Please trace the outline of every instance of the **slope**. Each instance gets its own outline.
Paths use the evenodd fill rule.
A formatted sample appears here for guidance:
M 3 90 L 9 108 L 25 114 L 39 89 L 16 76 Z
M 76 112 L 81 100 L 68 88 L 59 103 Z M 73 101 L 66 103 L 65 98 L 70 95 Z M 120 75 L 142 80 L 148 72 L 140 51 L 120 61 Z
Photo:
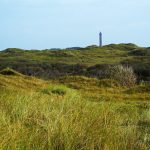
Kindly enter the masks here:
M 145 48 L 139 47 L 133 44 L 111 44 L 100 48 L 96 46 L 89 46 L 85 48 L 82 48 L 74 50 L 65 49 L 63 50 L 23 50 L 14 48 L 10 48 L 0 52 L 0 70 L 8 67 L 16 70 L 24 74 L 29 75 L 35 76 L 46 79 L 55 78 L 62 76 L 71 75 L 86 75 L 93 76 L 92 71 L 93 68 L 97 73 L 99 69 L 102 70 L 103 66 L 113 65 L 118 64 L 123 64 L 132 66 L 137 74 L 141 80 L 150 80 L 150 48 Z M 97 68 L 97 66 L 98 65 L 101 67 Z
M 133 87 L 130 89 L 119 87 L 117 81 L 103 80 L 78 76 L 61 78 L 56 80 L 47 81 L 23 75 L 13 70 L 1 70 L 0 81 L 0 149 L 4 150 L 7 149 L 34 149 L 38 150 L 43 149 L 50 149 L 54 150 L 59 149 L 66 149 L 70 150 L 75 149 L 79 150 L 84 149 L 129 149 L 149 149 L 149 135 L 150 137 L 149 128 L 150 123 L 149 112 L 150 105 L 149 103 L 150 97 L 149 86 L 146 85 Z M 142 96 L 140 98 L 139 92 Z

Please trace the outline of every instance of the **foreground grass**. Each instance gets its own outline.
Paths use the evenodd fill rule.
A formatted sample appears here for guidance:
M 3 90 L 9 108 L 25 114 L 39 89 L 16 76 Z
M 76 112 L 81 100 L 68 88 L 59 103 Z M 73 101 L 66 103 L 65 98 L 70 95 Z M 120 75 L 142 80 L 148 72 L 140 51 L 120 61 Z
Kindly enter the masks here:
M 41 80 L 35 79 L 28 83 L 31 78 L 24 76 L 5 76 L 1 75 L 0 78 L 0 144 L 0 149 L 30 149 L 41 150 L 45 149 L 60 150 L 89 150 L 95 149 L 97 150 L 101 149 L 108 150 L 117 150 L 150 149 L 150 106 L 149 102 L 145 100 L 143 101 L 118 101 L 112 94 L 111 100 L 107 101 L 107 97 L 100 98 L 96 101 L 89 100 L 90 90 L 89 88 L 93 89 L 95 87 L 97 94 L 98 92 L 98 86 L 93 83 L 98 83 L 93 79 L 84 78 L 84 85 L 87 79 L 89 84 L 87 87 L 81 87 L 78 81 L 78 89 L 73 88 L 73 80 L 69 79 L 72 86 L 72 89 L 63 85 L 59 85 L 55 83 L 48 84 L 47 82 Z M 99 87 L 99 92 L 104 94 L 105 92 L 110 90 L 110 88 L 116 90 L 115 87 L 109 87 L 105 85 L 107 87 Z M 123 91 L 128 89 L 117 89 L 119 97 L 123 96 Z M 133 96 L 137 88 L 130 90 L 131 97 Z M 83 84 L 83 78 L 74 78 L 82 81 Z M 17 78 L 19 82 L 12 82 Z M 146 91 L 141 93 L 146 95 Z M 107 93 L 111 95 L 112 91 Z M 32 90 L 29 89 L 34 85 Z M 22 85 L 20 89 L 18 85 Z M 94 90 L 90 93 L 92 94 Z

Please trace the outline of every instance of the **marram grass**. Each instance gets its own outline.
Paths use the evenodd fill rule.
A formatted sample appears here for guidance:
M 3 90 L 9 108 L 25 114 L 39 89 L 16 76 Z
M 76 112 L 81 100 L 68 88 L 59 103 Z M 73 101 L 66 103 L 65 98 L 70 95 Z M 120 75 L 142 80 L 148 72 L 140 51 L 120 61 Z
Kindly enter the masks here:
M 124 99 L 119 101 L 114 98 L 113 92 L 120 97 L 126 97 L 123 95 L 124 91 L 119 92 L 120 89 L 115 89 L 106 87 L 101 89 L 101 87 L 96 89 L 95 81 L 93 78 L 93 83 L 83 90 L 79 85 L 79 90 L 72 89 L 64 85 L 58 86 L 60 85 L 55 83 L 48 85 L 44 81 L 32 78 L 32 83 L 30 77 L 18 77 L 12 76 L 8 77 L 0 76 L 0 149 L 5 150 L 72 150 L 142 150 L 146 150 L 150 149 L 150 104 L 146 101 L 124 101 Z M 94 90 L 94 86 L 97 93 L 106 94 L 110 97 L 110 101 L 106 101 L 106 97 L 99 97 L 98 101 L 87 100 L 86 96 L 90 96 L 90 88 Z M 134 90 L 132 89 L 131 99 L 134 94 Z M 14 79 L 18 79 L 16 83 L 15 84 Z M 74 84 L 80 84 L 80 82 L 75 82 Z M 33 90 L 28 90 L 33 86 Z M 23 88 L 18 89 L 19 86 Z M 145 96 L 148 93 L 144 93 Z M 86 80 L 84 84 L 86 85 Z M 124 90 L 128 92 L 127 89 Z
M 5 149 L 9 150 L 16 149 L 30 149 L 41 150 L 45 149 L 56 150 L 69 150 L 76 149 L 74 150 L 87 149 L 91 150 L 98 149 L 108 149 L 112 150 L 129 149 L 148 149 L 148 133 L 145 131 L 150 128 L 143 129 L 138 126 L 138 123 L 142 116 L 143 112 L 139 112 L 139 108 L 132 104 L 128 104 L 122 103 L 118 104 L 115 102 L 100 102 L 98 103 L 87 101 L 81 98 L 76 91 L 72 90 L 70 95 L 63 96 L 51 96 L 46 94 L 36 93 L 32 93 L 28 95 L 25 95 L 17 93 L 2 93 L 0 97 L 0 126 L 1 130 L 0 133 L 0 137 L 1 149 Z

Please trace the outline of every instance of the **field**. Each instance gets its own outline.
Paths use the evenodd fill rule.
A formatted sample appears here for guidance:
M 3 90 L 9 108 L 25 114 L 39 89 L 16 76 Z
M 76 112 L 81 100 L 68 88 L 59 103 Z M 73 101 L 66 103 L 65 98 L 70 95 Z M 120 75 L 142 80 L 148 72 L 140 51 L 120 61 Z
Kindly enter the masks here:
M 130 150 L 146 150 L 150 149 L 150 85 L 145 83 L 141 83 L 131 87 L 122 87 L 115 81 L 108 79 L 99 79 L 82 76 L 69 76 L 57 78 L 58 79 L 44 80 L 27 76 L 11 70 L 5 74 L 2 70 L 0 77 L 0 149 L 5 150 L 19 149 L 24 150 L 41 150 L 45 149 L 56 150 Z

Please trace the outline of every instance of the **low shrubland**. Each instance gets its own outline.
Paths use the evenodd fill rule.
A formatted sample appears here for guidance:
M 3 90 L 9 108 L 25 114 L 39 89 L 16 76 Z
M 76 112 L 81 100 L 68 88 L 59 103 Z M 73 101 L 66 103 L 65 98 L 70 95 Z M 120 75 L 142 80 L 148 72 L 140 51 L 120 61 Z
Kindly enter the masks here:
M 4 69 L 8 67 L 16 70 L 26 75 L 34 76 L 39 77 L 45 79 L 52 79 L 64 76 L 73 75 L 79 75 L 91 77 L 103 78 L 105 75 L 103 72 L 110 66 L 114 66 L 123 64 L 127 66 L 131 66 L 135 71 L 136 75 L 138 76 L 138 80 L 150 81 L 150 48 L 139 47 L 134 44 L 129 43 L 127 44 L 112 44 L 101 47 L 96 46 L 92 45 L 85 48 L 65 49 L 62 50 L 58 49 L 53 50 L 49 49 L 43 50 L 23 50 L 14 48 L 10 48 L 0 52 L 0 70 Z

